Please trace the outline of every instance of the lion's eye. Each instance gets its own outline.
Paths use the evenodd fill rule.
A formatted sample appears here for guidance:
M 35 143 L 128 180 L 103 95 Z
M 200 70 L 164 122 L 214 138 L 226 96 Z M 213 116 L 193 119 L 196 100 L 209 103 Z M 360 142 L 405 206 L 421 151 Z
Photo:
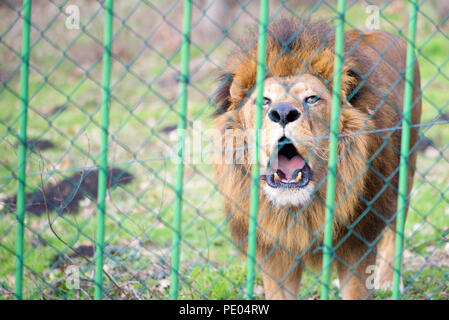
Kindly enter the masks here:
M 316 102 L 320 100 L 320 97 L 318 96 L 311 96 L 307 97 L 304 101 L 306 104 L 311 105 L 315 104 Z
M 270 105 L 271 104 L 271 100 L 269 98 L 265 97 L 264 96 L 263 105 Z
M 267 98 L 268 97 L 263 97 L 263 105 L 270 105 L 271 103 L 271 99 Z M 254 99 L 254 104 L 258 103 L 257 102 L 257 99 Z

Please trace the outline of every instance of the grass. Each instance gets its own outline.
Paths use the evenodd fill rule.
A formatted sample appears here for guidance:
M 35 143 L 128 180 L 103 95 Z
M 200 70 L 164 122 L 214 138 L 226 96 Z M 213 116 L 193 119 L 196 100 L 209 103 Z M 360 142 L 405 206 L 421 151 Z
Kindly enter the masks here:
M 108 191 L 105 270 L 115 281 L 105 278 L 105 297 L 113 299 L 164 299 L 168 297 L 171 247 L 171 228 L 174 194 L 175 166 L 169 158 L 176 137 L 163 129 L 176 123 L 179 59 L 179 34 L 175 28 L 180 25 L 181 9 L 178 5 L 173 10 L 167 2 L 152 2 L 168 15 L 165 22 L 153 8 L 136 0 L 117 3 L 114 33 L 110 135 L 109 162 L 135 175 L 133 182 Z M 99 152 L 99 108 L 101 93 L 101 47 L 103 16 L 101 10 L 90 20 L 99 7 L 97 3 L 78 0 L 70 3 L 80 5 L 85 31 L 63 29 L 64 18 L 53 3 L 36 4 L 33 10 L 33 22 L 30 82 L 30 104 L 28 134 L 30 138 L 48 139 L 57 146 L 53 149 L 28 153 L 27 167 L 28 193 L 43 184 L 54 183 L 75 172 L 94 166 Z M 210 164 L 186 164 L 184 193 L 181 278 L 180 299 L 244 299 L 246 265 L 231 240 Z M 406 227 L 407 237 L 404 265 L 405 299 L 448 299 L 448 244 L 443 235 L 449 224 L 447 181 L 449 131 L 446 124 L 423 128 L 421 133 L 432 140 L 437 146 L 419 154 L 417 174 Z M 93 262 L 73 255 L 72 247 L 95 245 L 96 209 L 94 200 L 84 199 L 77 213 L 59 214 L 54 211 L 40 217 L 26 214 L 24 299 L 88 299 L 93 297 Z M 0 30 L 7 30 L 6 26 L 15 25 L 0 38 L 0 52 L 6 63 L 0 66 L 0 75 L 4 81 L 0 93 L 3 108 L 0 123 L 0 196 L 4 198 L 16 192 L 18 107 L 20 47 L 20 21 L 11 9 L 0 7 Z M 430 20 L 420 13 L 418 25 L 418 48 L 423 90 L 423 122 L 429 123 L 448 110 L 447 26 L 435 33 Z M 214 72 L 235 44 L 228 39 L 221 42 L 205 41 L 195 42 L 192 51 L 192 76 L 189 97 L 188 119 L 201 121 L 205 130 L 210 128 L 210 119 L 213 109 L 208 101 L 214 89 Z M 0 299 L 11 299 L 14 288 L 14 255 L 16 219 L 7 206 L 2 206 L 0 213 Z M 396 27 L 404 27 L 407 20 L 406 9 L 394 7 L 395 2 L 382 10 L 381 29 L 397 32 Z M 319 297 L 319 273 L 309 271 L 304 274 L 300 298 L 315 299 Z M 348 10 L 349 27 L 364 27 L 365 7 L 357 3 Z M 237 20 L 230 32 L 236 38 L 253 20 L 247 13 Z M 74 289 L 72 285 L 73 275 L 67 273 L 69 265 L 79 271 L 80 289 Z M 332 7 L 322 5 L 315 14 L 320 17 L 333 16 Z M 427 3 L 421 10 L 432 19 L 437 20 L 437 12 Z M 259 273 L 256 279 L 256 298 L 263 299 L 262 282 Z M 59 16 L 39 41 L 39 30 L 49 25 L 49 17 Z M 376 299 L 390 298 L 390 292 L 378 292 Z M 332 285 L 333 298 L 338 298 L 338 288 Z M 298 12 L 308 12 L 309 7 L 293 8 Z M 194 24 L 200 15 L 194 11 Z M 48 218 L 55 232 L 51 231 Z M 273 12 L 278 8 L 275 1 Z

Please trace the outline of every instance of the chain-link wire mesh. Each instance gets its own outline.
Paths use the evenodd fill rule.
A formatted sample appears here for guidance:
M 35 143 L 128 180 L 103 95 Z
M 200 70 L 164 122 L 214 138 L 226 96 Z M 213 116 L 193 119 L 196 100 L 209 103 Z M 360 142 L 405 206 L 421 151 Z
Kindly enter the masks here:
M 179 116 L 180 82 L 186 81 L 188 94 L 186 119 L 187 133 L 185 138 L 178 299 L 240 299 L 246 297 L 247 260 L 239 253 L 246 245 L 232 235 L 229 226 L 235 212 L 222 204 L 231 200 L 220 186 L 230 173 L 217 177 L 213 170 L 215 148 L 214 123 L 221 113 L 215 98 L 237 67 L 229 65 L 229 54 L 240 50 L 249 56 L 258 39 L 244 40 L 259 24 L 259 1 L 213 0 L 192 1 L 189 73 L 187 80 L 181 77 L 181 55 L 183 12 L 183 1 L 114 1 L 112 36 L 107 189 L 104 244 L 103 299 L 169 299 L 174 209 L 177 197 L 176 180 L 177 125 Z M 29 76 L 23 269 L 23 299 L 94 299 L 97 234 L 97 204 L 100 156 L 103 37 L 105 14 L 104 1 L 32 1 Z M 421 74 L 419 97 L 422 101 L 422 121 L 411 128 L 419 131 L 419 141 L 410 148 L 418 154 L 405 228 L 401 299 L 447 299 L 449 271 L 448 141 L 449 101 L 444 92 L 448 83 L 449 7 L 444 1 L 418 0 L 417 29 L 415 50 Z M 18 164 L 21 50 L 23 15 L 23 1 L 1 0 L 0 5 L 0 66 L 2 115 L 0 119 L 0 204 L 0 296 L 4 299 L 14 298 L 16 253 L 16 200 L 19 168 Z M 379 29 L 407 40 L 408 2 L 399 0 L 371 1 L 346 1 L 345 29 Z M 297 19 L 326 20 L 331 27 L 328 41 L 333 38 L 338 1 L 270 1 L 269 20 Z M 274 280 L 283 281 L 300 265 L 303 270 L 298 299 L 318 299 L 321 285 L 321 265 L 313 268 L 300 262 L 303 254 L 288 252 L 296 262 L 293 268 Z M 389 137 L 401 128 L 365 126 L 352 137 L 375 135 L 385 138 L 381 149 L 389 147 Z M 376 300 L 391 297 L 388 288 L 375 291 L 374 269 L 367 269 L 363 279 Z M 254 298 L 264 298 L 263 258 L 256 263 Z M 314 150 L 328 144 L 328 133 L 300 142 Z M 332 272 L 329 298 L 338 299 L 343 295 L 336 272 Z M 325 230 L 322 223 L 318 233 L 311 231 L 312 238 L 307 249 L 322 250 L 318 234 Z M 401 76 L 386 88 L 370 88 L 384 94 L 403 82 L 404 70 L 397 70 Z M 363 206 L 372 211 L 373 199 L 359 199 Z M 373 171 L 372 158 L 363 158 L 368 170 Z M 334 260 L 344 266 L 345 260 L 335 251 Z M 246 199 L 250 193 L 249 188 L 234 198 Z M 385 58 L 381 50 L 378 63 L 365 66 L 372 69 Z M 317 128 L 329 124 L 323 119 L 313 124 Z M 347 226 L 362 242 L 369 240 Z M 322 80 L 326 88 L 331 90 L 333 82 Z M 267 66 L 267 76 L 278 76 Z M 355 188 L 358 178 L 345 187 Z M 293 217 L 304 210 L 290 210 Z M 325 186 L 327 175 L 317 183 Z M 288 237 L 289 226 L 281 236 Z M 342 243 L 333 242 L 336 251 Z M 392 268 L 394 261 L 383 261 Z M 269 233 L 261 224 L 258 230 Z M 397 194 L 389 200 L 395 203 Z

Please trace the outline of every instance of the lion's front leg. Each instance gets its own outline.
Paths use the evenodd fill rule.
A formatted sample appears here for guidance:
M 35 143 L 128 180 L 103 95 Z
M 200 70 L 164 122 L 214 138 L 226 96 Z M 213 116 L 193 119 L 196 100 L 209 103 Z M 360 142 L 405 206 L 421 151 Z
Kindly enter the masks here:
M 337 267 L 340 285 L 340 289 L 341 295 L 344 300 L 358 300 L 371 299 L 374 287 L 372 286 L 369 278 L 372 274 L 371 269 L 375 268 L 376 256 L 374 252 L 367 253 L 363 251 L 360 255 L 356 255 L 345 261 L 340 261 L 337 263 Z
M 393 286 L 394 261 L 395 255 L 395 239 L 396 233 L 394 229 L 395 225 L 388 228 L 383 235 L 379 244 L 378 245 L 378 254 L 377 258 L 379 267 L 376 282 L 376 289 L 387 290 L 391 290 Z M 400 287 L 402 291 L 403 287 L 402 280 L 401 278 Z
M 296 300 L 299 290 L 301 279 L 302 269 L 293 258 L 289 259 L 284 258 L 277 260 L 273 257 L 266 262 L 262 264 L 261 269 L 266 299 L 275 300 Z

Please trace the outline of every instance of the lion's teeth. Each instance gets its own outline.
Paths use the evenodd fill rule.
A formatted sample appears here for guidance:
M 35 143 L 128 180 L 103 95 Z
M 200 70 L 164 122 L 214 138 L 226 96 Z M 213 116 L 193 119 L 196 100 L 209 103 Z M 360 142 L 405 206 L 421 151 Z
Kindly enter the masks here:
M 274 175 L 274 179 L 278 181 L 282 181 L 281 180 L 278 174 L 275 172 Z
M 302 173 L 300 172 L 298 172 L 297 176 L 294 181 L 296 182 L 294 183 L 298 183 L 301 179 L 302 177 Z

